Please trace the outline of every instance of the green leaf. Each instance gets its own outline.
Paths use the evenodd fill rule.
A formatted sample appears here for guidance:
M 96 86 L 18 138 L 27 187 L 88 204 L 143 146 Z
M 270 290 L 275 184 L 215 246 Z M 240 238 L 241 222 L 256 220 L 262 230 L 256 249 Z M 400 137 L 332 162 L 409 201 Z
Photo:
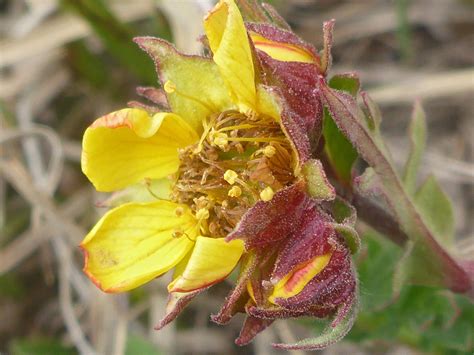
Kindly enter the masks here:
M 422 155 L 424 151 L 426 143 L 426 123 L 425 114 L 420 103 L 416 102 L 414 107 L 411 121 L 409 129 L 409 134 L 411 145 L 410 153 L 405 166 L 403 180 L 405 188 L 410 195 L 414 194 L 416 187 L 416 179 L 417 177 Z
M 330 164 L 339 180 L 346 184 L 350 184 L 351 178 L 352 167 L 357 157 L 357 153 L 349 142 L 337 127 L 327 110 L 324 110 L 323 129 L 323 134 L 325 141 L 325 145 L 324 149 Z
M 73 355 L 77 353 L 71 348 L 65 346 L 60 342 L 54 339 L 42 338 L 38 338 L 28 339 L 20 338 L 12 341 L 9 346 L 10 353 L 13 355 L 42 355 L 46 354 L 63 355 Z
M 454 217 L 451 202 L 438 183 L 435 177 L 431 175 L 427 179 L 416 193 L 415 198 L 415 203 L 428 226 L 437 238 L 437 241 L 444 245 L 445 247 L 449 247 L 452 245 L 454 233 Z
M 365 344 L 372 343 L 380 345 L 384 343 L 395 345 L 400 343 L 408 345 L 419 351 L 434 354 L 464 354 L 473 352 L 474 316 L 474 308 L 466 297 L 455 295 L 448 291 L 442 291 L 432 288 L 417 286 L 403 286 L 400 296 L 396 302 L 391 301 L 392 276 L 395 265 L 400 257 L 400 249 L 382 237 L 373 233 L 368 233 L 363 236 L 366 252 L 359 255 L 366 256 L 358 262 L 358 269 L 361 291 L 361 304 L 359 316 L 352 330 L 345 339 Z M 384 349 L 377 348 L 378 351 L 384 352 Z
M 357 157 L 357 153 L 353 146 L 339 129 L 333 120 L 329 112 L 325 108 L 324 112 L 323 125 L 323 134 L 325 141 L 325 145 L 324 150 L 331 165 L 336 175 L 340 181 L 346 184 L 350 184 L 352 167 Z M 329 81 L 329 84 L 332 88 L 345 91 L 353 95 L 357 93 L 360 85 L 359 80 L 354 74 L 348 74 L 335 76 Z
M 366 118 L 367 123 L 370 129 L 376 132 L 378 132 L 382 118 L 382 116 L 379 108 L 377 105 L 368 94 L 367 92 L 361 92 L 361 95 L 363 103 L 363 108 Z
M 358 76 L 354 73 L 345 73 L 343 74 L 338 74 L 332 77 L 329 81 L 329 87 L 339 90 L 345 91 L 353 96 L 356 96 L 360 89 L 360 81 Z
M 396 220 L 400 227 L 410 240 L 416 243 L 415 250 L 419 265 L 426 263 L 423 269 L 430 271 L 422 274 L 418 271 L 416 281 L 424 285 L 434 285 L 448 288 L 455 292 L 464 293 L 472 290 L 472 285 L 469 275 L 461 266 L 437 241 L 436 237 L 431 230 L 413 200 L 405 189 L 395 169 L 390 155 L 379 131 L 371 128 L 354 97 L 322 85 L 320 86 L 323 102 L 340 129 L 357 149 L 362 158 L 371 166 L 379 179 L 386 200 L 391 209 Z M 418 275 L 424 277 L 418 279 Z
M 145 355 L 158 355 L 162 354 L 155 346 L 154 344 L 147 340 L 141 337 L 134 335 L 130 335 L 127 340 L 125 352 L 125 355 L 138 355 L 136 354 Z
M 108 82 L 109 78 L 108 77 L 107 68 L 103 62 L 87 48 L 83 41 L 77 41 L 68 45 L 69 63 L 71 66 L 77 73 L 80 78 L 87 81 L 91 86 L 98 88 L 104 88 Z

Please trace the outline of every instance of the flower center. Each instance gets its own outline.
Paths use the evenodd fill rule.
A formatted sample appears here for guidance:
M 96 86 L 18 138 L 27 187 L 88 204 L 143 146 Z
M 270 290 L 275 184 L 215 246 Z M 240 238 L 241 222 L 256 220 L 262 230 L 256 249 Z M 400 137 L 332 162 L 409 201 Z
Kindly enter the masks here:
M 199 142 L 179 151 L 180 163 L 172 193 L 172 199 L 176 202 L 189 205 L 199 219 L 202 233 L 216 237 L 224 237 L 232 231 L 245 212 L 259 200 L 270 201 L 275 192 L 292 183 L 294 179 L 293 169 L 294 165 L 294 158 L 291 145 L 281 129 L 280 125 L 270 117 L 259 115 L 246 115 L 234 110 L 230 110 L 209 116 L 203 123 L 204 130 Z

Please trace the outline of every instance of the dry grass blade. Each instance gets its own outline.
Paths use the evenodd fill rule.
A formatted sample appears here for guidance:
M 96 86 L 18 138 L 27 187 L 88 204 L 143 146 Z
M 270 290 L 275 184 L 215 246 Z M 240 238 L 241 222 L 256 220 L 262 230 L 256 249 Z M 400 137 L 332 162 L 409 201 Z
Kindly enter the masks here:
M 413 102 L 414 98 L 425 99 L 430 99 L 439 98 L 461 94 L 469 94 L 470 98 L 474 92 L 474 69 L 459 70 L 441 73 L 435 73 L 428 76 L 411 78 L 408 77 L 404 80 L 387 86 L 374 89 L 369 91 L 372 97 L 378 104 L 383 105 L 403 103 L 409 103 Z

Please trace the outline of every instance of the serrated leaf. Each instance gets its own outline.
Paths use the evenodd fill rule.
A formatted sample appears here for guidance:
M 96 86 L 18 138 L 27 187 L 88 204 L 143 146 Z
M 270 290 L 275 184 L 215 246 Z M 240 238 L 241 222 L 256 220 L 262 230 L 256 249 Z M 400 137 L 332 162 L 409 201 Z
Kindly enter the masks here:
M 414 194 L 416 187 L 416 180 L 421 162 L 421 158 L 426 145 L 426 122 L 424 110 L 419 102 L 416 102 L 413 111 L 409 129 L 409 134 L 411 146 L 409 156 L 405 166 L 403 180 L 405 188 L 409 194 Z
M 447 247 L 452 245 L 454 233 L 454 217 L 451 202 L 438 183 L 434 176 L 430 176 L 423 184 L 416 193 L 415 198 L 415 202 L 420 212 L 428 226 L 437 238 L 437 241 Z

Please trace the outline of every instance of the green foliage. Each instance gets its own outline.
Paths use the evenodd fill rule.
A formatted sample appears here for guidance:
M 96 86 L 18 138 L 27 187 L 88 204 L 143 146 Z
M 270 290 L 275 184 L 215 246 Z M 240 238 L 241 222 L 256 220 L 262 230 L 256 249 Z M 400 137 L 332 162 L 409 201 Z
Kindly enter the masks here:
M 82 40 L 69 45 L 69 51 L 70 63 L 73 68 L 81 79 L 87 81 L 94 87 L 99 89 L 105 87 L 108 81 L 107 69 L 103 62 L 92 53 L 89 50 Z
M 357 157 L 357 152 L 349 141 L 339 129 L 326 109 L 324 110 L 323 129 L 323 134 L 325 141 L 325 147 L 324 149 L 328 159 L 338 178 L 344 183 L 349 184 L 351 180 L 351 175 L 352 167 Z M 351 75 L 335 75 L 329 82 L 330 87 L 347 92 L 352 95 L 356 95 L 359 89 L 359 80 Z
M 4 274 L 0 276 L 0 299 L 3 297 L 13 300 L 20 301 L 22 297 L 26 296 L 26 291 L 24 286 L 18 276 L 14 274 Z
M 9 350 L 12 355 L 43 355 L 47 354 L 62 355 L 75 355 L 76 353 L 72 348 L 64 346 L 61 342 L 52 339 L 46 338 L 35 338 L 31 339 L 17 339 L 13 340 L 10 344 Z
M 351 73 L 347 74 L 342 74 L 334 75 L 329 81 L 329 86 L 334 89 L 341 90 L 346 92 L 355 97 L 359 91 L 360 87 L 360 82 L 357 76 Z
M 358 265 L 361 293 L 361 310 L 354 326 L 346 339 L 358 342 L 382 341 L 389 344 L 400 342 L 427 352 L 437 354 L 461 354 L 473 351 L 474 331 L 474 309 L 466 297 L 453 294 L 449 291 L 419 286 L 405 286 L 396 302 L 391 302 L 392 286 L 392 274 L 401 255 L 400 249 L 386 240 L 374 234 L 368 234 L 363 237 L 366 245 L 366 253 Z
M 125 355 L 138 355 L 136 354 L 145 355 L 158 355 L 162 354 L 151 342 L 141 337 L 135 335 L 131 335 L 127 340 L 126 348 L 125 351 Z
M 454 233 L 454 216 L 450 200 L 441 188 L 434 176 L 430 176 L 423 184 L 416 193 L 415 198 L 415 202 L 421 214 L 429 227 L 437 237 L 437 241 L 447 247 L 451 246 Z
M 397 283 L 408 282 L 424 285 L 445 287 L 460 293 L 467 292 L 473 287 L 466 271 L 461 266 L 438 242 L 440 238 L 432 228 L 426 214 L 432 214 L 432 210 L 422 212 L 413 199 L 412 193 L 406 189 L 392 161 L 391 156 L 376 123 L 373 119 L 375 111 L 368 105 L 367 96 L 362 95 L 366 108 L 366 112 L 370 112 L 371 120 L 365 115 L 354 97 L 328 87 L 321 86 L 323 101 L 333 120 L 357 150 L 361 157 L 373 170 L 378 179 L 378 186 L 366 186 L 366 191 L 378 190 L 379 194 L 383 195 L 395 220 L 411 242 L 411 247 L 406 251 L 403 267 L 399 267 L 397 273 Z M 414 146 L 418 152 L 412 152 L 411 156 L 421 155 L 422 145 L 419 139 L 424 137 L 422 124 L 415 124 L 416 129 L 412 135 Z M 415 115 L 415 123 L 423 122 L 423 115 Z M 416 172 L 419 162 L 415 161 L 409 169 Z M 435 202 L 426 205 L 432 206 L 441 201 L 438 197 Z M 373 197 L 370 194 L 364 197 L 369 199 Z M 375 224 L 382 221 L 371 221 Z M 410 178 L 410 186 L 414 179 Z M 444 210 L 451 207 L 443 207 Z M 411 172 L 407 175 L 415 174 Z
M 74 11 L 86 20 L 92 28 L 97 36 L 101 39 L 104 45 L 110 52 L 115 57 L 135 75 L 144 83 L 155 84 L 155 77 L 153 65 L 132 41 L 134 34 L 131 29 L 116 18 L 103 0 L 62 0 L 62 4 L 66 7 Z
M 405 187 L 408 193 L 413 194 L 416 189 L 416 179 L 421 161 L 422 155 L 424 151 L 426 143 L 426 123 L 425 114 L 419 102 L 417 102 L 414 108 L 409 129 L 409 135 L 411 143 L 411 147 L 410 154 L 406 163 L 403 179 Z

